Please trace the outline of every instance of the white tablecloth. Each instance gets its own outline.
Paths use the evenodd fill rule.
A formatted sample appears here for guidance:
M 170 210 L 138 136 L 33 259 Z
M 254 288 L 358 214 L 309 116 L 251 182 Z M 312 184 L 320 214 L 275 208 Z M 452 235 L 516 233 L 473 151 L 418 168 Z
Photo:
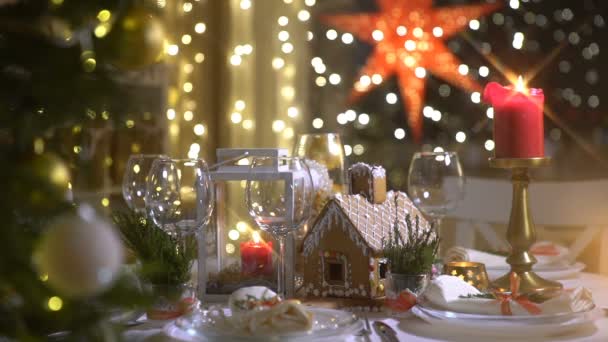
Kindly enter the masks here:
M 380 320 L 390 325 L 397 331 L 400 341 L 416 342 L 447 341 L 461 342 L 481 341 L 475 337 L 475 331 L 471 331 L 464 334 L 458 335 L 451 331 L 440 331 L 435 327 L 413 316 L 398 319 L 390 318 L 380 313 L 368 314 L 370 322 Z M 583 272 L 578 278 L 561 281 L 566 288 L 584 286 L 592 291 L 594 300 L 600 312 L 602 307 L 608 308 L 608 277 Z M 608 341 L 608 313 L 604 314 L 598 314 L 598 318 L 594 323 L 595 327 L 576 332 L 563 336 L 554 336 L 545 340 L 534 339 L 534 341 L 598 341 Z M 128 341 L 144 341 L 148 342 L 157 341 L 175 341 L 162 334 L 162 328 L 169 321 L 154 321 L 144 323 L 125 332 L 124 338 Z M 482 340 L 505 341 L 522 341 L 521 337 L 510 339 L 507 335 L 502 338 L 489 338 L 485 336 Z M 363 341 L 362 337 L 350 336 L 343 339 L 348 342 Z M 372 334 L 371 341 L 380 341 L 378 336 Z

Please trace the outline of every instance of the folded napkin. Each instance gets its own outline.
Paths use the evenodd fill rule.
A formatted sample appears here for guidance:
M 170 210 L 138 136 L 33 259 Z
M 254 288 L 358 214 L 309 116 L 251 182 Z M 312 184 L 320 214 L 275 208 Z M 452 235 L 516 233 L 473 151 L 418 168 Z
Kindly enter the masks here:
M 483 294 L 481 292 L 458 277 L 446 275 L 441 275 L 431 282 L 423 294 L 423 300 L 428 302 L 434 306 L 444 310 L 463 313 L 489 315 L 502 315 L 501 306 L 499 302 L 495 299 L 475 297 Z M 594 304 L 589 290 L 579 287 L 572 290 L 567 290 L 563 291 L 558 295 L 538 305 L 542 314 L 548 314 L 567 313 L 584 311 L 592 308 Z M 510 302 L 512 315 L 531 315 L 531 313 L 515 301 Z
M 503 268 L 507 265 L 505 256 L 484 252 L 478 250 L 461 247 L 452 247 L 446 251 L 446 262 L 457 261 L 467 261 L 480 262 L 485 264 L 486 268 Z M 569 264 L 569 251 L 566 247 L 547 241 L 541 241 L 536 243 L 532 246 L 531 251 L 537 260 L 536 267 L 543 266 L 565 266 Z

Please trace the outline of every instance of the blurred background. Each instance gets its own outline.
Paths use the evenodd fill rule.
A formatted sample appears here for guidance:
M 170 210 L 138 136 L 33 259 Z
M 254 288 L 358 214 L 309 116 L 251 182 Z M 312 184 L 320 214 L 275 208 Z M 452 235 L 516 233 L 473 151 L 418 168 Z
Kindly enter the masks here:
M 3 123 L 0 140 L 38 154 L 53 153 L 64 160 L 72 173 L 71 189 L 76 199 L 87 200 L 102 209 L 123 206 L 119 186 L 130 153 L 165 153 L 175 156 L 201 157 L 213 163 L 217 147 L 284 147 L 291 151 L 298 133 L 331 132 L 340 133 L 349 165 L 359 161 L 384 165 L 387 170 L 389 188 L 407 190 L 407 168 L 414 151 L 458 151 L 467 176 L 506 178 L 505 172 L 488 168 L 487 158 L 493 154 L 492 127 L 493 110 L 481 101 L 481 88 L 492 80 L 506 85 L 516 75 L 524 75 L 529 87 L 542 88 L 545 94 L 545 147 L 553 165 L 534 172 L 535 179 L 550 181 L 598 180 L 608 172 L 608 127 L 606 95 L 606 63 L 601 62 L 608 37 L 606 30 L 607 2 L 598 0 L 560 2 L 545 0 L 470 1 L 460 0 L 413 1 L 335 0 L 293 0 L 89 1 L 85 4 L 62 0 L 40 1 L 0 0 L 0 56 Z M 456 9 L 440 31 L 433 30 L 431 46 L 420 57 L 425 66 L 410 70 L 377 62 L 375 56 L 392 47 L 385 19 L 394 10 L 410 11 L 413 3 L 430 12 L 450 7 Z M 574 230 L 558 234 L 547 232 L 554 239 L 569 241 L 579 233 Z M 582 255 L 597 255 L 596 241 Z M 581 198 L 572 198 L 572 205 L 584 205 Z M 596 262 L 590 256 L 588 266 L 594 270 Z M 446 241 L 452 230 L 448 219 Z M 416 27 L 403 27 L 403 35 Z M 447 59 L 435 58 L 441 52 Z

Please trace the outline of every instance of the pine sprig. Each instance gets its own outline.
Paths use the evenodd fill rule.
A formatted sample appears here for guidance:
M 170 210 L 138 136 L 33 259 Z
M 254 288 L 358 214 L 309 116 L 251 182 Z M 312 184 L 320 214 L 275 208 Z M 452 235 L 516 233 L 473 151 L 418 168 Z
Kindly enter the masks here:
M 170 235 L 157 227 L 148 219 L 139 215 L 124 212 L 113 214 L 113 221 L 120 231 L 126 246 L 134 252 L 141 263 L 140 274 L 144 279 L 155 285 L 180 285 L 190 280 L 190 271 L 197 253 L 196 242 L 194 238 L 188 238 L 183 246 L 179 242 L 178 238 Z
M 383 254 L 389 263 L 391 272 L 401 274 L 422 274 L 430 272 L 436 256 L 439 244 L 439 239 L 432 228 L 425 231 L 421 231 L 419 217 L 415 217 L 415 224 L 412 224 L 411 216 L 408 214 L 405 219 L 407 228 L 407 240 L 405 240 L 400 231 L 397 223 L 393 226 L 393 230 L 389 235 L 388 239 L 382 241 L 383 250 Z

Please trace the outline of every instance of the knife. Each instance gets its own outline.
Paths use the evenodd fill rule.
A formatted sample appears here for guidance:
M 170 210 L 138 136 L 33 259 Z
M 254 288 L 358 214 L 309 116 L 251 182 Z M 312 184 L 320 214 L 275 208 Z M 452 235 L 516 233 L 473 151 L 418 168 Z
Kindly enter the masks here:
M 376 321 L 372 324 L 375 331 L 381 339 L 384 342 L 399 342 L 399 340 L 395 331 L 395 330 L 388 325 L 380 321 Z

